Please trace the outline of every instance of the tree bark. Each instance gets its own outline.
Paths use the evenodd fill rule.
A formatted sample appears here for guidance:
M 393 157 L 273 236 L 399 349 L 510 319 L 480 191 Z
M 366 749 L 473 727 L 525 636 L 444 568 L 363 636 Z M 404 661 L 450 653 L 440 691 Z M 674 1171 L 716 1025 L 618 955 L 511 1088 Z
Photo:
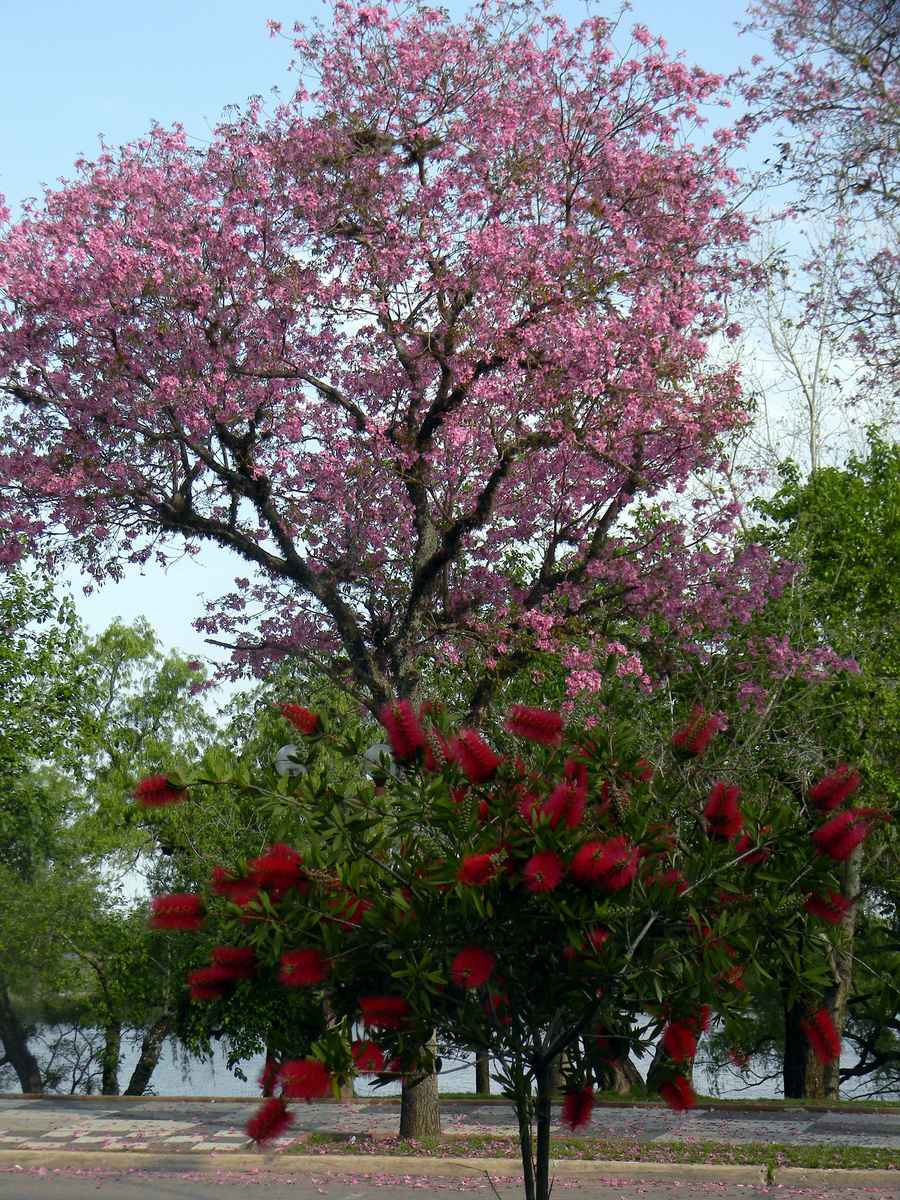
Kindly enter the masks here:
M 537 1094 L 535 1104 L 536 1138 L 535 1171 L 535 1200 L 550 1200 L 549 1166 L 550 1162 L 550 1132 L 552 1088 L 554 1069 L 559 1062 L 558 1058 L 549 1064 L 540 1067 L 536 1073 Z
M 119 1095 L 118 1075 L 121 1057 L 122 1024 L 118 1021 L 112 1021 L 105 1026 L 104 1033 L 105 1042 L 102 1057 L 102 1070 L 101 1093 L 105 1095 Z
M 483 1048 L 475 1050 L 475 1091 L 478 1096 L 487 1096 L 491 1095 L 490 1064 L 490 1058 L 488 1050 Z
M 552 1096 L 561 1092 L 563 1087 L 563 1055 L 560 1054 L 553 1058 L 546 1068 L 546 1087 L 548 1095 Z
M 0 977 L 0 1040 L 3 1044 L 4 1057 L 13 1068 L 17 1076 L 23 1093 L 43 1093 L 43 1082 L 38 1062 L 28 1047 L 28 1035 L 13 1007 L 5 981 Z
M 605 1091 L 611 1091 L 619 1095 L 629 1095 L 634 1089 L 642 1087 L 644 1082 L 637 1068 L 628 1055 L 621 1059 L 612 1059 L 594 1065 L 594 1073 L 598 1088 Z
M 419 1139 L 423 1137 L 440 1135 L 441 1131 L 440 1110 L 437 1074 L 428 1074 L 403 1078 L 399 1137 Z
M 172 1027 L 172 1018 L 168 1013 L 161 1017 L 145 1032 L 138 1061 L 133 1070 L 124 1094 L 128 1096 L 144 1095 L 159 1060 L 164 1042 Z
M 842 896 L 850 902 L 850 907 L 842 919 L 840 924 L 834 958 L 835 986 L 826 998 L 825 1006 L 828 1010 L 838 1034 L 842 1039 L 853 980 L 853 958 L 856 917 L 856 910 L 861 888 L 862 861 L 865 848 L 861 845 L 853 851 L 847 863 L 842 882 Z M 823 1067 L 823 1093 L 826 1098 L 835 1100 L 839 1099 L 840 1071 L 840 1059 Z

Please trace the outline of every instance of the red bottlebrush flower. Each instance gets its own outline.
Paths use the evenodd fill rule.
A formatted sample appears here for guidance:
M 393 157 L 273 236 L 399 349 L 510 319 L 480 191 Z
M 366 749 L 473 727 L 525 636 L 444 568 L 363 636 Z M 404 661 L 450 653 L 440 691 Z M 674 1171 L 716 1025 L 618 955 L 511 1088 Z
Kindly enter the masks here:
M 712 1014 L 712 1010 L 710 1004 L 703 1004 L 695 1017 L 690 1020 L 691 1027 L 694 1029 L 698 1036 L 703 1033 L 705 1033 L 709 1030 Z
M 480 947 L 468 945 L 456 955 L 451 965 L 451 977 L 455 985 L 466 988 L 476 988 L 482 986 L 491 976 L 496 966 L 496 958 L 492 953 Z
M 587 796 L 586 791 L 570 783 L 565 782 L 557 785 L 549 797 L 541 806 L 539 811 L 548 817 L 551 828 L 556 828 L 562 820 L 568 828 L 575 828 L 580 824 L 584 814 Z
M 702 707 L 694 707 L 687 724 L 673 735 L 672 744 L 676 749 L 689 756 L 700 757 L 705 753 L 710 743 L 721 728 L 721 718 L 716 715 L 707 715 Z
M 282 1093 L 286 1098 L 311 1100 L 328 1094 L 330 1090 L 330 1077 L 324 1064 L 316 1059 L 307 1058 L 287 1061 L 282 1064 L 279 1074 L 282 1087 Z
M 245 907 L 258 897 L 259 889 L 256 883 L 250 879 L 237 877 L 221 866 L 214 866 L 212 874 L 211 890 L 216 894 L 224 897 L 231 902 L 241 907 Z
M 133 796 L 140 806 L 147 808 L 161 807 L 183 802 L 188 798 L 187 789 L 175 787 L 165 775 L 154 775 L 140 780 L 134 789 Z
M 696 1106 L 696 1097 L 690 1084 L 685 1077 L 679 1075 L 661 1085 L 659 1091 L 662 1098 L 670 1108 L 676 1111 L 686 1111 Z
M 368 900 L 357 896 L 342 889 L 326 901 L 327 907 L 331 909 L 338 923 L 343 926 L 349 926 L 357 928 L 361 925 L 365 915 L 372 907 L 372 903 Z
M 654 768 L 651 762 L 643 757 L 636 760 L 634 776 L 637 781 L 644 783 L 648 782 L 653 778 Z
M 522 874 L 525 888 L 532 893 L 538 893 L 552 891 L 560 884 L 565 872 L 565 867 L 561 858 L 554 851 L 544 851 L 535 854 L 527 861 L 522 869 Z
M 838 925 L 851 907 L 851 902 L 839 893 L 832 891 L 825 896 L 809 895 L 804 904 L 805 911 L 833 925 Z
M 196 969 L 189 973 L 188 978 L 191 999 L 197 1001 L 213 1001 L 222 997 L 228 985 L 235 977 L 225 968 L 220 966 L 213 965 Z
M 203 902 L 199 895 L 188 893 L 179 893 L 154 897 L 151 904 L 150 928 L 164 930 L 199 930 L 203 924 Z
M 505 728 L 513 734 L 544 746 L 555 747 L 560 744 L 562 733 L 562 719 L 559 713 L 534 707 L 516 705 L 512 707 L 510 715 L 505 724 Z
M 621 890 L 632 882 L 637 873 L 639 858 L 638 850 L 623 837 L 617 837 L 604 842 L 591 842 L 583 844 L 574 855 L 570 869 L 572 875 L 578 882 L 611 891 Z
M 402 1029 L 410 1014 L 410 1007 L 405 998 L 398 996 L 366 996 L 360 998 L 359 1003 L 364 1025 L 370 1028 L 393 1029 Z
M 285 1131 L 293 1122 L 293 1116 L 288 1110 L 282 1098 L 270 1098 L 263 1103 L 249 1120 L 245 1128 L 249 1138 L 261 1145 L 277 1137 Z
M 850 768 L 848 764 L 842 762 L 837 764 L 834 770 L 819 781 L 809 789 L 809 799 L 818 810 L 823 812 L 832 811 L 858 790 L 861 780 L 858 772 Z
M 697 1037 L 693 1029 L 686 1022 L 676 1021 L 668 1024 L 664 1030 L 662 1042 L 663 1048 L 668 1057 L 676 1062 L 681 1062 L 695 1058 L 697 1047 Z
M 744 1051 L 737 1048 L 730 1048 L 728 1051 L 728 1056 L 731 1062 L 738 1070 L 742 1072 L 746 1071 L 750 1063 L 750 1056 Z
M 384 704 L 379 713 L 379 720 L 386 730 L 393 754 L 398 762 L 410 762 L 426 747 L 426 735 L 408 698 Z
M 516 806 L 518 812 L 521 817 L 528 825 L 532 826 L 536 823 L 537 815 L 541 810 L 541 803 L 538 797 L 531 793 L 526 791 L 521 794 Z
M 256 966 L 256 957 L 254 949 L 250 947 L 217 946 L 213 948 L 211 956 L 214 965 L 228 970 L 232 979 L 249 979 L 255 974 Z
M 681 871 L 675 868 L 671 868 L 660 874 L 655 874 L 648 877 L 646 883 L 647 888 L 654 887 L 673 891 L 678 895 L 683 894 L 689 886 L 688 882 Z
M 588 945 L 596 952 L 602 948 L 610 937 L 610 931 L 603 927 L 598 926 L 589 930 L 586 936 Z
M 281 892 L 305 883 L 301 869 L 302 859 L 298 852 L 284 843 L 279 842 L 272 845 L 263 855 L 250 861 L 252 883 L 268 891 Z
M 584 793 L 586 798 L 589 787 L 589 781 L 587 765 L 581 760 L 569 758 L 565 760 L 563 771 L 564 780 L 574 788 Z
M 462 730 L 451 744 L 451 754 L 469 781 L 477 785 L 489 781 L 494 775 L 501 760 L 484 740 L 473 730 Z
M 855 847 L 865 839 L 870 831 L 870 826 L 861 810 L 847 809 L 837 814 L 812 833 L 811 837 L 817 851 L 837 861 L 842 861 L 848 858 Z
M 841 1046 L 841 1038 L 827 1009 L 823 1008 L 817 1011 L 807 1020 L 801 1022 L 801 1027 L 814 1054 L 820 1062 L 827 1065 L 838 1060 L 840 1056 Z
M 314 986 L 322 982 L 329 976 L 331 969 L 330 961 L 316 948 L 304 948 L 285 952 L 281 957 L 281 964 L 279 974 L 279 981 L 286 986 L 297 987 Z
M 457 873 L 457 878 L 461 883 L 473 886 L 482 886 L 486 884 L 497 874 L 498 868 L 496 857 L 497 851 L 469 855 L 464 858 Z
M 318 715 L 307 708 L 293 704 L 282 704 L 280 708 L 281 715 L 301 733 L 307 736 L 315 734 L 320 728 L 320 719 Z
M 385 1060 L 383 1051 L 377 1044 L 371 1041 L 352 1041 L 351 1051 L 354 1064 L 360 1073 L 378 1073 L 384 1070 Z
M 590 1085 L 579 1089 L 567 1090 L 564 1096 L 561 1119 L 562 1123 L 574 1132 L 589 1125 L 594 1102 L 594 1093 Z
M 489 990 L 488 995 L 482 1004 L 482 1010 L 488 1018 L 503 1026 L 508 1026 L 513 1022 L 509 1009 L 509 998 L 507 993 L 497 990 Z
M 709 835 L 717 839 L 728 840 L 736 836 L 743 824 L 743 817 L 739 805 L 740 789 L 734 785 L 729 785 L 720 781 L 714 785 L 705 806 L 704 811 Z
M 445 763 L 450 760 L 449 746 L 447 741 L 439 732 L 433 731 L 427 736 L 424 748 L 422 761 L 424 767 L 427 771 L 436 773 L 442 770 Z

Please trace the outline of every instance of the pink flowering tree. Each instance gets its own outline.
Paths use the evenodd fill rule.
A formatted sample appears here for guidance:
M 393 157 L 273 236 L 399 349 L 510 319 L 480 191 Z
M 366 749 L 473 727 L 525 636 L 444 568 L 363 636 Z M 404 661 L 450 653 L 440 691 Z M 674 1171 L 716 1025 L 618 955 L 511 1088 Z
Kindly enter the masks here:
M 896 393 L 900 364 L 898 349 L 900 250 L 900 183 L 897 149 L 900 132 L 900 11 L 894 0 L 758 0 L 750 6 L 750 32 L 766 35 L 770 42 L 754 60 L 755 70 L 745 78 L 745 97 L 752 109 L 746 125 L 757 128 L 769 125 L 775 128 L 778 154 L 773 168 L 780 183 L 788 181 L 800 191 L 799 211 L 826 218 L 832 226 L 841 305 L 833 336 L 845 335 L 854 351 L 862 353 L 869 366 L 868 384 Z M 822 303 L 822 289 L 812 288 L 811 309 Z
M 746 803 L 736 786 L 704 769 L 704 757 L 719 733 L 719 717 L 695 711 L 676 733 L 673 748 L 681 763 L 661 778 L 638 750 L 601 733 L 567 729 L 556 712 L 516 705 L 491 745 L 473 729 L 452 729 L 441 713 L 424 714 L 402 700 L 381 711 L 395 773 L 357 787 L 336 786 L 326 764 L 358 750 L 350 737 L 296 706 L 286 706 L 285 717 L 308 737 L 309 773 L 292 780 L 179 778 L 152 789 L 155 805 L 195 803 L 189 789 L 218 784 L 249 788 L 279 838 L 263 855 L 217 864 L 207 890 L 155 898 L 152 922 L 158 929 L 200 930 L 211 921 L 223 941 L 188 981 L 195 1003 L 240 1005 L 245 989 L 284 989 L 307 1000 L 306 1054 L 268 1065 L 274 1092 L 249 1122 L 248 1131 L 260 1143 L 279 1137 L 292 1123 L 288 1101 L 322 1097 L 355 1074 L 402 1075 L 413 1084 L 433 1068 L 430 1034 L 457 1045 L 485 1045 L 498 1065 L 497 1078 L 516 1107 L 526 1200 L 547 1200 L 550 1193 L 551 1063 L 565 1053 L 564 1123 L 578 1130 L 590 1124 L 595 1067 L 610 1052 L 607 1031 L 636 1048 L 661 1031 L 665 1059 L 660 1094 L 676 1109 L 696 1102 L 685 1069 L 710 1023 L 739 1024 L 748 973 L 770 970 L 784 947 L 781 928 L 809 915 L 827 928 L 836 899 L 834 870 L 879 823 L 879 813 L 854 803 L 859 778 L 843 765 L 803 795 L 787 792 Z M 806 1037 L 824 1062 L 839 1054 L 839 1039 L 826 1010 L 813 1004 L 805 1017 Z M 823 981 L 810 975 L 796 980 L 802 994 L 813 997 Z
M 733 512 L 699 506 L 686 526 L 670 504 L 695 469 L 716 464 L 718 438 L 746 419 L 734 369 L 708 361 L 708 339 L 725 331 L 729 291 L 748 282 L 744 220 L 736 213 L 726 135 L 698 133 L 703 106 L 716 100 L 719 79 L 672 56 L 640 26 L 630 34 L 595 16 L 573 29 L 541 7 L 499 2 L 482 4 L 457 23 L 435 8 L 334 5 L 329 27 L 295 30 L 293 41 L 302 86 L 270 116 L 255 101 L 223 123 L 200 149 L 176 126 L 77 165 L 75 177 L 30 205 L 0 240 L 0 391 L 4 424 L 0 464 L 0 556 L 8 562 L 33 549 L 55 564 L 68 555 L 99 580 L 212 543 L 231 550 L 246 572 L 200 624 L 234 648 L 237 666 L 261 671 L 285 655 L 302 654 L 354 686 L 371 706 L 416 691 L 422 660 L 476 649 L 482 664 L 464 699 L 479 712 L 496 682 L 577 621 L 658 616 L 685 636 L 715 638 L 758 605 L 772 584 L 765 558 L 728 541 Z

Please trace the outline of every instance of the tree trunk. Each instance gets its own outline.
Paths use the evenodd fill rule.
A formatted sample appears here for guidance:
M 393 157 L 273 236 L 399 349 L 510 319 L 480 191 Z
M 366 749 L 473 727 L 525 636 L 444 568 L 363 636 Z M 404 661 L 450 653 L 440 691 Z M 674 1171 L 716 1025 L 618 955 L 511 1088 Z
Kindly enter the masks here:
M 861 885 L 861 871 L 864 848 L 862 844 L 853 851 L 848 861 L 842 882 L 842 896 L 852 903 L 840 924 L 834 958 L 835 986 L 826 999 L 826 1006 L 841 1039 L 846 1019 L 853 978 L 853 957 L 857 906 Z M 839 1099 L 840 1069 L 840 1059 L 823 1067 L 823 1093 L 826 1098 L 834 1100 Z
M 532 1112 L 530 1091 L 526 1092 L 521 1068 L 518 1075 L 515 1097 L 515 1106 L 518 1125 L 519 1139 L 525 1195 L 525 1200 L 535 1200 L 535 1166 L 532 1153 L 532 1135 L 531 1120 Z
M 554 1068 L 559 1061 L 558 1057 L 550 1064 L 540 1067 L 536 1073 L 537 1094 L 535 1105 L 536 1134 L 535 1175 L 535 1200 L 550 1200 L 550 1183 L 549 1176 L 550 1154 L 550 1130 L 552 1089 Z
M 487 1049 L 475 1049 L 475 1093 L 480 1096 L 489 1096 L 491 1092 L 490 1065 L 490 1057 Z
M 104 1032 L 105 1042 L 101 1061 L 102 1067 L 101 1093 L 105 1095 L 119 1095 L 118 1075 L 121 1056 L 121 1047 L 122 1025 L 120 1021 L 112 1021 L 105 1026 Z
M 621 1059 L 611 1059 L 593 1065 L 595 1078 L 597 1085 L 600 1090 L 613 1092 L 619 1095 L 627 1095 L 635 1089 L 642 1087 L 644 1082 L 637 1068 L 628 1055 Z
M 16 1073 L 23 1093 L 43 1093 L 43 1083 L 39 1064 L 29 1049 L 27 1033 L 14 1010 L 5 981 L 0 977 L 0 1040 L 3 1044 L 3 1056 Z
M 784 1045 L 782 1065 L 784 1099 L 801 1099 L 805 1094 L 806 1060 L 806 1040 L 800 1027 L 803 1016 L 803 1009 L 798 1003 L 784 1005 Z
M 172 1027 L 172 1017 L 167 1014 L 160 1018 L 145 1032 L 138 1061 L 132 1073 L 124 1094 L 128 1096 L 144 1095 L 159 1060 L 164 1042 Z
M 560 1093 L 563 1088 L 564 1078 L 563 1067 L 564 1069 L 563 1055 L 559 1054 L 548 1064 L 546 1075 L 546 1084 L 548 1095 L 552 1096 Z
M 424 1137 L 441 1135 L 440 1109 L 437 1074 L 426 1074 L 403 1079 L 401 1096 L 400 1137 L 419 1139 Z

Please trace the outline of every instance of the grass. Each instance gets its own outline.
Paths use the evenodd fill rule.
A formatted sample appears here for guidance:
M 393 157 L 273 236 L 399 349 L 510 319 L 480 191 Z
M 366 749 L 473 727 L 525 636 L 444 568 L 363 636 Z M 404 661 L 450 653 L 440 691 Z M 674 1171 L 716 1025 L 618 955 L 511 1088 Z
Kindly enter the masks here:
M 781 1099 L 725 1098 L 698 1094 L 698 1104 L 703 1107 L 734 1108 L 762 1111 L 773 1111 L 799 1107 L 854 1112 L 895 1112 L 900 1110 L 900 1100 L 874 1100 Z M 624 1095 L 612 1092 L 595 1092 L 595 1105 L 607 1104 L 625 1107 L 636 1105 L 666 1107 L 659 1097 L 635 1092 Z M 475 1095 L 471 1092 L 440 1092 L 441 1100 L 464 1100 L 487 1104 L 509 1104 L 508 1099 L 498 1095 L 488 1097 Z M 377 1093 L 363 1098 L 399 1102 L 399 1096 L 384 1096 Z
M 900 1170 L 900 1151 L 893 1149 L 835 1145 L 788 1146 L 766 1143 L 675 1142 L 646 1144 L 627 1138 L 566 1137 L 553 1138 L 552 1153 L 554 1159 L 644 1162 L 650 1163 L 763 1165 L 773 1169 L 782 1167 L 863 1169 L 870 1168 Z M 306 1155 L 327 1154 L 355 1154 L 394 1155 L 421 1158 L 461 1157 L 466 1158 L 508 1158 L 518 1161 L 519 1149 L 516 1138 L 500 1135 L 453 1135 L 415 1140 L 313 1131 L 302 1143 L 290 1148 L 286 1153 Z

